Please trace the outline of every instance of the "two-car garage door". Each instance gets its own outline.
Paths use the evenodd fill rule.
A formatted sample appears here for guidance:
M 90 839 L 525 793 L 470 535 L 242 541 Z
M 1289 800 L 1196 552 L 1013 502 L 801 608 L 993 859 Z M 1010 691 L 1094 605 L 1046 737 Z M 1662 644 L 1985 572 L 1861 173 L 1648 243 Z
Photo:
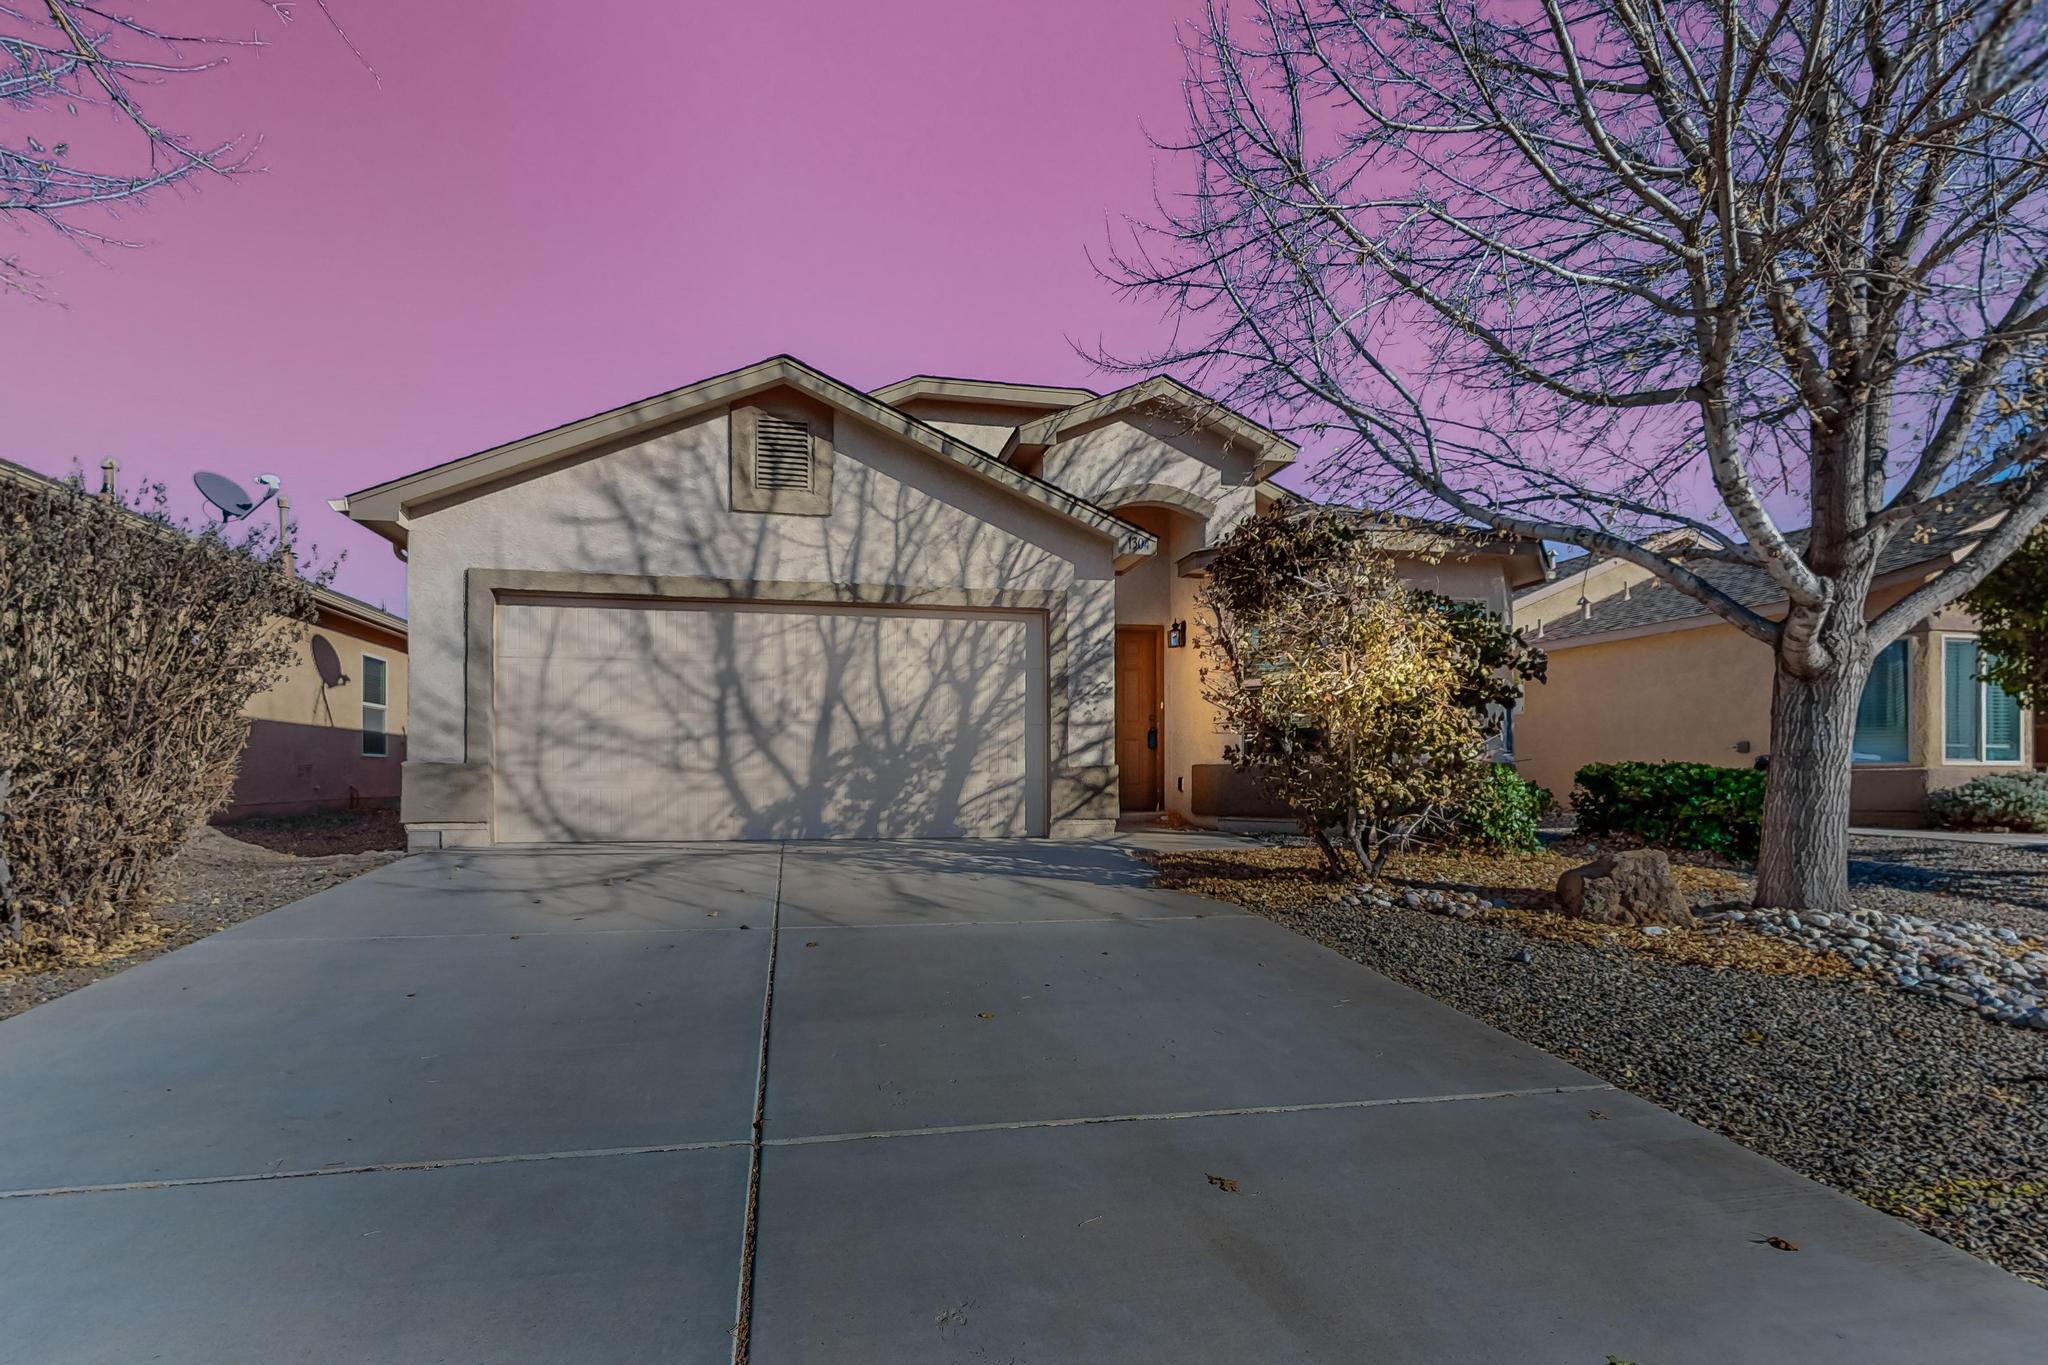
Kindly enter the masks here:
M 504 602 L 497 609 L 495 661 L 496 839 L 511 842 L 1003 836 L 1044 833 L 1047 678 L 1042 618 L 1031 614 L 717 603 L 616 604 L 556 600 Z

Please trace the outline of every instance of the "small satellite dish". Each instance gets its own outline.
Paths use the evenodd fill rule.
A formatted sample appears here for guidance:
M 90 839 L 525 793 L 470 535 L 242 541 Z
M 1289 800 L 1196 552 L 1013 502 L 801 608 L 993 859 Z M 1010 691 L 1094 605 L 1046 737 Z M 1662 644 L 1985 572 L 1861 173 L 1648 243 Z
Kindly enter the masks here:
M 253 498 L 238 484 L 223 475 L 202 471 L 195 474 L 194 483 L 198 490 L 221 514 L 224 522 L 244 519 L 278 494 L 281 482 L 277 476 L 268 474 L 258 475 L 257 482 L 266 488 L 262 498 Z

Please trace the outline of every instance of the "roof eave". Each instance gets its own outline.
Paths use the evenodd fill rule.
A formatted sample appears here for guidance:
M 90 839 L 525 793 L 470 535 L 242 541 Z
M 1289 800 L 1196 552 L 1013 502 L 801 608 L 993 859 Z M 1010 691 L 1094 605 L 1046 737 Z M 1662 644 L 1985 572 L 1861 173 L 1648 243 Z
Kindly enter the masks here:
M 1196 428 L 1221 435 L 1227 444 L 1244 444 L 1255 450 L 1254 478 L 1262 481 L 1287 468 L 1299 455 L 1299 446 L 1223 404 L 1167 376 L 1156 376 L 1022 425 L 1010 438 L 1001 454 L 1005 460 L 1013 460 L 1028 449 L 1044 449 L 1099 422 L 1105 422 L 1153 402 L 1197 410 Z
M 792 387 L 874 427 L 920 445 L 967 472 L 1044 507 L 1056 515 L 1111 539 L 1120 555 L 1144 556 L 1156 550 L 1155 538 L 1081 498 L 1017 470 L 938 429 L 787 356 L 780 356 L 350 494 L 330 505 L 403 548 L 410 509 L 460 498 L 506 479 L 567 460 L 599 444 L 651 427 L 678 422 L 780 386 Z

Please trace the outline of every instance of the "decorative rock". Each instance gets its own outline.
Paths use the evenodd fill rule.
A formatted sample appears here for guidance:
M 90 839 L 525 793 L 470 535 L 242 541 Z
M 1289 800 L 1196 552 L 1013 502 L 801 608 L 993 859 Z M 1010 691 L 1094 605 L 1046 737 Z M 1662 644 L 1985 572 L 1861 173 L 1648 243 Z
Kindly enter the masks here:
M 1558 881 L 1557 894 L 1565 914 L 1597 923 L 1615 925 L 1658 924 L 1691 928 L 1695 923 L 1686 898 L 1678 887 L 1665 854 L 1657 849 L 1636 849 L 1603 856 L 1596 861 L 1565 872 Z

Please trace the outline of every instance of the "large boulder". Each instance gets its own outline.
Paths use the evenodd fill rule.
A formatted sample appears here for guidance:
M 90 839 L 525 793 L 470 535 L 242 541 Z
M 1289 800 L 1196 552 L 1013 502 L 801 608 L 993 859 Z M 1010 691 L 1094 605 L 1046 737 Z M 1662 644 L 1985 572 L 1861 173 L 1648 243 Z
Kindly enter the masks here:
M 1613 925 L 1656 925 L 1691 927 L 1695 924 L 1688 902 L 1676 883 L 1667 856 L 1657 849 L 1636 849 L 1603 856 L 1594 862 L 1566 871 L 1558 880 L 1557 895 L 1564 914 L 1597 923 Z

